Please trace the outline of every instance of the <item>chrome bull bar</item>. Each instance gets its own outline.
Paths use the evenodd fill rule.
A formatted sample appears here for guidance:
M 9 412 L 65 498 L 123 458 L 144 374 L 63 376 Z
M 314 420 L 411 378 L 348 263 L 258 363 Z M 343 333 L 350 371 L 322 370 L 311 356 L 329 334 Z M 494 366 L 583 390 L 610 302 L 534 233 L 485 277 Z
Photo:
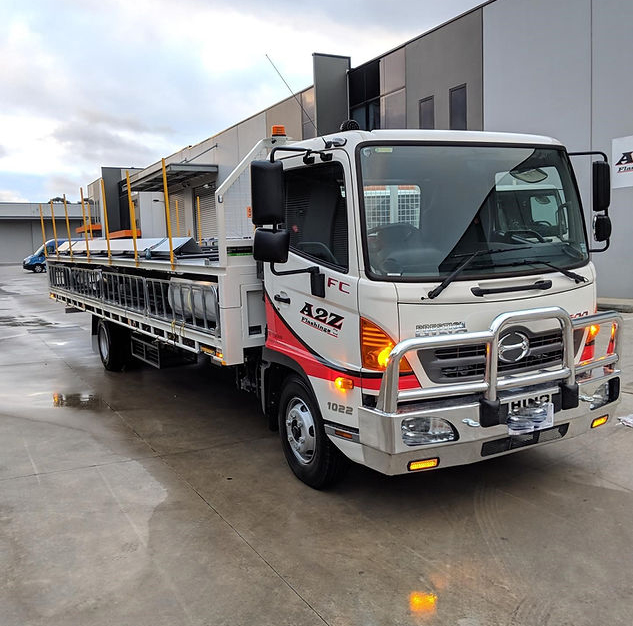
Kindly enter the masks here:
M 376 410 L 388 414 L 396 414 L 398 403 L 483 392 L 483 402 L 489 405 L 498 405 L 498 391 L 555 381 L 562 381 L 568 390 L 575 390 L 577 399 L 576 375 L 600 367 L 606 367 L 618 362 L 622 322 L 622 318 L 618 313 L 610 311 L 572 319 L 566 311 L 559 307 L 547 307 L 504 313 L 494 319 L 488 330 L 454 335 L 413 338 L 401 341 L 391 351 L 378 396 Z M 470 345 L 486 343 L 486 361 L 483 381 L 458 383 L 427 388 L 399 391 L 399 369 L 401 359 L 409 352 L 423 349 Z M 562 364 L 554 369 L 542 369 L 528 373 L 498 377 L 498 352 L 501 332 L 510 324 L 557 319 L 562 329 L 563 351 Z M 615 329 L 613 336 L 614 346 L 612 353 L 575 365 L 573 330 L 611 322 Z

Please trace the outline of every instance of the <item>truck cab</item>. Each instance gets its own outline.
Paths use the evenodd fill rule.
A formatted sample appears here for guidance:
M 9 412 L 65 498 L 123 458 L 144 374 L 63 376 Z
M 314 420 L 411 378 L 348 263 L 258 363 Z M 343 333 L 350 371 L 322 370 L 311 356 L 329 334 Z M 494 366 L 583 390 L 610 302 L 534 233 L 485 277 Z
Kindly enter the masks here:
M 338 453 L 388 474 L 468 463 L 581 433 L 609 419 L 619 398 L 616 342 L 620 324 L 617 314 L 596 314 L 595 275 L 580 196 L 567 150 L 553 138 L 513 134 L 407 130 L 397 131 L 348 132 L 273 150 L 269 161 L 252 165 L 255 259 L 262 260 L 267 322 L 263 381 L 279 368 L 292 372 L 292 393 L 281 392 L 268 400 L 278 411 L 282 443 L 291 467 L 300 478 L 316 486 L 331 469 L 323 459 Z M 598 330 L 610 336 L 607 353 L 598 358 L 592 350 Z

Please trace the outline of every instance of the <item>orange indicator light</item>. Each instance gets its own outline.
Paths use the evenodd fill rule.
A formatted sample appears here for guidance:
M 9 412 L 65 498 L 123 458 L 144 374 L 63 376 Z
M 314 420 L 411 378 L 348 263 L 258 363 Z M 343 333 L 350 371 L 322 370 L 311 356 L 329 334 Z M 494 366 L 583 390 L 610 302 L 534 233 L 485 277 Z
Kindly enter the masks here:
M 334 381 L 335 387 L 340 390 L 350 390 L 354 388 L 354 384 L 353 380 L 343 377 L 337 377 Z
M 437 467 L 439 464 L 439 458 L 433 458 L 429 459 L 408 462 L 408 471 L 414 471 L 433 468 Z
M 615 339 L 617 328 L 617 324 L 613 323 L 611 327 L 611 330 L 610 337 L 607 349 L 607 355 L 612 355 L 615 351 Z
M 412 592 L 409 597 L 409 607 L 412 613 L 427 614 L 435 613 L 438 598 L 436 594 L 432 593 L 416 592 Z
M 272 125 L 271 131 L 271 135 L 274 136 L 285 136 L 286 134 L 285 126 L 283 125 Z
M 598 334 L 600 330 L 600 326 L 598 325 L 590 325 L 588 331 L 588 335 L 587 340 L 589 341 L 595 338 Z
M 591 424 L 591 428 L 596 428 L 604 424 L 608 421 L 608 415 L 604 415 L 593 420 Z
M 335 435 L 346 439 L 353 439 L 353 435 L 351 433 L 337 429 L 334 432 Z

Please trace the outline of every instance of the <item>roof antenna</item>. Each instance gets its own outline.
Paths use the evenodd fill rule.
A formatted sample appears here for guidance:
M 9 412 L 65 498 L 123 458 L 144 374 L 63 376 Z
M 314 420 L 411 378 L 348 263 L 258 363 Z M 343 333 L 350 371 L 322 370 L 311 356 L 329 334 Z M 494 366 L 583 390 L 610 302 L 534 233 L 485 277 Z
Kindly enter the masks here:
M 319 134 L 315 123 L 309 115 L 294 92 L 292 90 L 278 69 L 268 55 L 269 54 L 264 54 L 290 92 L 304 114 L 310 122 L 314 128 L 317 135 Z

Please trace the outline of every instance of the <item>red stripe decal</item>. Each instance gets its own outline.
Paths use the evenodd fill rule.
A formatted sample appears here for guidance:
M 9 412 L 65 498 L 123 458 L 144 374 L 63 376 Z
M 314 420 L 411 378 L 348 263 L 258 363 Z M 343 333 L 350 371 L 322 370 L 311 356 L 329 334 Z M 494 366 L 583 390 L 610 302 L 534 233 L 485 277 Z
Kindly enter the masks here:
M 323 357 L 319 358 L 316 354 L 307 349 L 297 338 L 288 325 L 271 303 L 267 296 L 265 300 L 268 329 L 266 347 L 287 356 L 299 364 L 308 376 L 330 381 L 334 381 L 338 376 L 343 376 L 354 381 L 355 386 L 368 390 L 378 391 L 383 377 L 370 377 L 364 376 L 360 373 L 356 374 L 327 363 Z M 399 389 L 412 389 L 421 387 L 414 374 L 400 376 Z

